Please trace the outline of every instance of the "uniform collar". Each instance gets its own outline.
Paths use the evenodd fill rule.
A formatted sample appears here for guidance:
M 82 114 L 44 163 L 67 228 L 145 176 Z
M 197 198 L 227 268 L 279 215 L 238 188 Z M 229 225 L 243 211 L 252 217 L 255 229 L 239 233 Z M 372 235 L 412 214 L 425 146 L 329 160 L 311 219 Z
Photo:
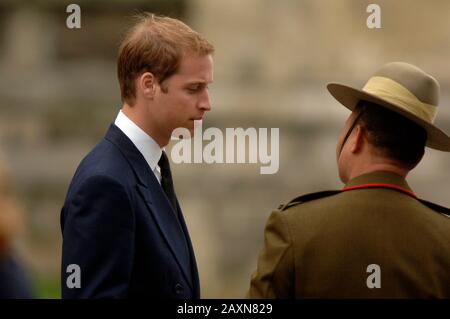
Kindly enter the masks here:
M 389 172 L 383 171 L 377 171 L 358 176 L 350 180 L 345 186 L 342 190 L 349 190 L 357 188 L 361 188 L 382 187 L 396 189 L 405 193 L 411 196 L 416 197 L 412 190 L 406 181 L 403 177 L 397 174 Z

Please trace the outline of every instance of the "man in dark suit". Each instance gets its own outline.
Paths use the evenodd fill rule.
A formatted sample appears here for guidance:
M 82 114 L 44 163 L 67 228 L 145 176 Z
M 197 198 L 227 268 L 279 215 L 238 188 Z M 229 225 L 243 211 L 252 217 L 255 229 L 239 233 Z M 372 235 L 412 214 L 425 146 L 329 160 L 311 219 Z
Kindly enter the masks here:
M 61 225 L 63 237 L 62 262 L 62 298 L 120 298 L 143 297 L 170 298 L 200 298 L 199 280 L 194 253 L 181 209 L 174 191 L 168 159 L 164 149 L 176 128 L 186 128 L 193 134 L 195 121 L 202 120 L 204 113 L 212 109 L 207 86 L 213 81 L 213 46 L 199 34 L 180 21 L 144 13 L 120 45 L 118 60 L 118 74 L 123 105 L 114 123 L 110 127 L 104 139 L 82 160 L 71 182 L 61 214 Z
M 434 78 L 418 68 L 407 63 L 395 62 L 385 65 L 370 78 L 362 90 L 339 84 L 329 84 L 328 89 L 335 98 L 352 111 L 337 146 L 336 154 L 340 178 L 346 184 L 342 190 L 318 192 L 298 197 L 274 211 L 267 222 L 264 246 L 259 256 L 257 268 L 252 277 L 248 297 L 255 298 L 450 298 L 450 228 L 449 209 L 418 198 L 405 180 L 406 176 L 421 161 L 425 146 L 443 151 L 450 151 L 450 137 L 433 124 L 436 115 L 439 95 L 439 84 Z

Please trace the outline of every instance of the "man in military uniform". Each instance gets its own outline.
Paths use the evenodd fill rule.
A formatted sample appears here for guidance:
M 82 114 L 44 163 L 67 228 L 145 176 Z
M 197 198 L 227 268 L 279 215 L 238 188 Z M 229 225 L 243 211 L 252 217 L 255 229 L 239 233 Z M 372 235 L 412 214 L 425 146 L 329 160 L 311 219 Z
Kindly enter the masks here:
M 450 298 L 450 226 L 449 209 L 417 198 L 405 179 L 407 175 L 422 159 L 425 146 L 443 151 L 450 151 L 450 138 L 433 124 L 438 105 L 439 85 L 435 79 L 418 68 L 407 63 L 395 62 L 385 65 L 370 78 L 362 90 L 338 84 L 328 84 L 328 90 L 342 104 L 352 111 L 337 146 L 337 160 L 340 178 L 346 186 L 341 190 L 320 192 L 301 196 L 280 207 L 272 213 L 266 225 L 264 246 L 260 254 L 247 296 L 255 298 Z

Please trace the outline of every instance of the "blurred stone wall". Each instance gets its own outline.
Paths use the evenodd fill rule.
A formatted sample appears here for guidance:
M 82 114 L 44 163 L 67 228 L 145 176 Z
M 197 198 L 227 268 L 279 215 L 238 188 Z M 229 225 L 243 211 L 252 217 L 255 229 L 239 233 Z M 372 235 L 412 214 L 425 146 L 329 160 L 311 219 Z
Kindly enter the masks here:
M 250 275 L 256 264 L 256 258 L 263 241 L 264 224 L 273 207 L 303 193 L 341 187 L 335 165 L 335 145 L 348 112 L 326 92 L 326 82 L 337 81 L 362 87 L 366 79 L 381 65 L 390 61 L 406 61 L 417 65 L 432 74 L 440 81 L 442 93 L 438 125 L 450 133 L 450 65 L 447 60 L 450 52 L 450 2 L 443 0 L 421 1 L 377 1 L 382 10 L 382 28 L 370 30 L 366 26 L 368 1 L 348 0 L 245 0 L 188 0 L 184 1 L 79 1 L 82 11 L 82 29 L 70 30 L 65 27 L 65 1 L 38 1 L 31 5 L 26 2 L 5 1 L 0 4 L 0 147 L 11 169 L 19 195 L 26 207 L 27 229 L 23 252 L 43 296 L 58 296 L 58 292 L 44 290 L 59 285 L 61 242 L 59 214 L 68 184 L 80 160 L 100 139 L 120 108 L 119 86 L 116 79 L 115 58 L 121 34 L 130 23 L 129 16 L 142 9 L 178 16 L 215 43 L 215 82 L 211 87 L 213 109 L 204 121 L 204 127 L 280 128 L 280 169 L 276 175 L 259 174 L 260 164 L 186 164 L 172 165 L 176 186 L 196 252 L 201 279 L 203 298 L 242 297 L 248 288 Z M 444 205 L 449 205 L 450 175 L 448 154 L 430 150 L 419 167 L 411 174 L 410 183 L 420 196 Z

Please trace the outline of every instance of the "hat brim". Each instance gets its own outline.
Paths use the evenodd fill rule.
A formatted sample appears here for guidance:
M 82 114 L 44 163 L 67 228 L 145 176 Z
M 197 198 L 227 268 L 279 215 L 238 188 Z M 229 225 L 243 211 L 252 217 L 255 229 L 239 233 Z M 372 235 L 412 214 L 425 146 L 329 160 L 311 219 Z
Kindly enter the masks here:
M 380 105 L 404 116 L 417 124 L 426 130 L 428 136 L 426 146 L 434 149 L 450 152 L 450 137 L 441 130 L 432 124 L 424 120 L 392 103 L 372 94 L 356 89 L 346 85 L 335 83 L 330 83 L 326 86 L 328 90 L 333 97 L 343 105 L 350 110 L 353 111 L 360 100 L 364 100 L 370 102 Z

